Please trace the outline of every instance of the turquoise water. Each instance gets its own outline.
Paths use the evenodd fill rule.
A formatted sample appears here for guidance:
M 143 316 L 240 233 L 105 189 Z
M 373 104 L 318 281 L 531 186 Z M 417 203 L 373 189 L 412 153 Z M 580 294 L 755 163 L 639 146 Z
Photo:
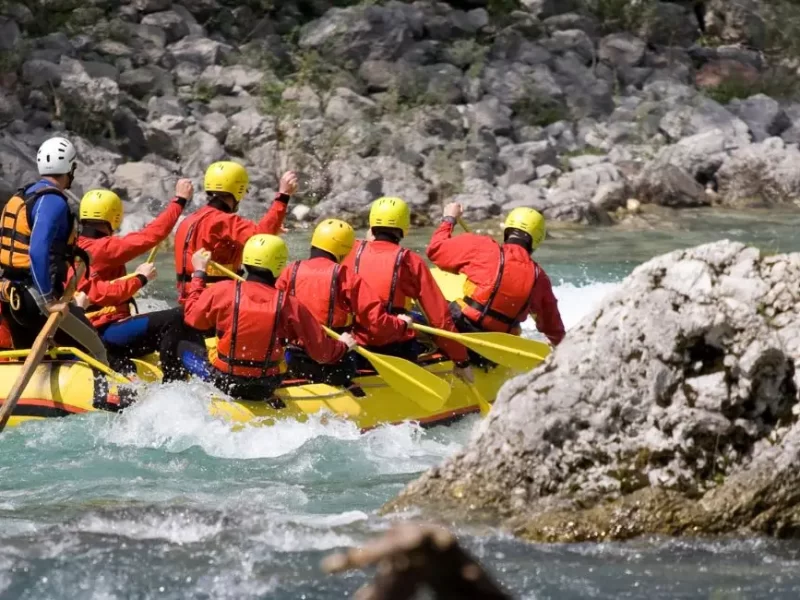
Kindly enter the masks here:
M 376 516 L 376 510 L 419 473 L 444 459 L 468 441 L 475 417 L 450 427 L 423 430 L 412 424 L 382 428 L 363 434 L 347 422 L 282 423 L 272 428 L 234 430 L 206 415 L 208 390 L 194 383 L 149 388 L 142 402 L 121 415 L 98 414 L 30 424 L 0 436 L 0 598 L 239 598 L 314 599 L 349 597 L 368 577 L 362 573 L 328 578 L 317 569 L 321 558 L 334 549 L 357 544 L 386 528 L 390 520 Z M 760 540 L 680 541 L 649 539 L 626 544 L 532 545 L 518 542 L 496 531 L 460 529 L 462 540 L 516 597 L 528 599 L 703 598 L 711 600 L 800 597 L 800 544 Z M 568 328 L 594 308 L 635 265 L 658 253 L 724 237 L 754 242 L 770 250 L 798 250 L 795 232 L 800 221 L 797 214 L 758 213 L 721 215 L 683 212 L 678 230 L 637 232 L 601 230 L 559 233 L 536 255 L 553 279 Z M 165 301 L 171 295 L 169 256 L 159 258 L 163 280 L 152 295 Z M 294 256 L 309 242 L 307 233 L 288 236 Z M 422 236 L 412 239 L 416 247 L 425 242 Z

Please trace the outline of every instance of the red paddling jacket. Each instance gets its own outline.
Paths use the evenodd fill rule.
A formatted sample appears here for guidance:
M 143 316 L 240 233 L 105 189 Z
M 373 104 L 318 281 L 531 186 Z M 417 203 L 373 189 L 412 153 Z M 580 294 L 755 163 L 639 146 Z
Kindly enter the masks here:
M 90 277 L 82 279 L 78 289 L 88 295 L 91 304 L 87 311 L 87 316 L 96 329 L 130 316 L 130 299 L 147 283 L 147 279 L 141 275 L 122 280 L 118 280 L 127 274 L 126 263 L 154 247 L 166 239 L 176 224 L 186 203 L 186 199 L 174 197 L 160 215 L 141 230 L 122 236 L 106 235 L 88 227 L 84 227 L 84 232 L 78 239 L 78 246 L 90 255 L 92 269 Z
M 298 298 L 314 315 L 319 323 L 340 331 L 352 327 L 355 336 L 368 340 L 367 345 L 381 346 L 403 340 L 407 330 L 406 324 L 387 312 L 381 299 L 360 276 L 348 268 L 326 257 L 317 257 L 293 262 L 283 271 L 276 284 L 276 288 Z M 295 340 L 302 345 L 303 340 Z
M 260 378 L 277 375 L 282 371 L 282 361 L 287 340 L 300 339 L 305 340 L 307 353 L 317 362 L 329 364 L 338 362 L 348 350 L 346 345 L 327 336 L 312 313 L 299 300 L 265 283 L 254 281 L 224 281 L 207 288 L 204 277 L 194 277 L 189 285 L 185 306 L 185 323 L 199 330 L 215 328 L 218 336 L 217 355 L 212 361 L 212 366 L 222 373 L 244 377 Z
M 459 301 L 463 314 L 479 327 L 487 331 L 506 332 L 520 334 L 520 325 L 530 313 L 534 318 L 538 329 L 556 346 L 566 334 L 549 278 L 542 268 L 533 260 L 526 249 L 516 244 L 499 244 L 489 236 L 463 233 L 451 238 L 454 224 L 446 220 L 435 230 L 427 250 L 427 255 L 432 262 L 443 270 L 454 273 L 463 273 L 467 278 L 464 290 L 464 298 Z
M 188 285 L 191 280 L 193 268 L 191 262 L 192 255 L 203 247 L 211 252 L 211 260 L 234 271 L 240 268 L 243 248 L 248 239 L 257 234 L 279 234 L 286 214 L 289 196 L 278 193 L 269 210 L 257 224 L 234 213 L 225 211 L 210 204 L 203 207 L 185 219 L 177 229 L 175 243 L 175 260 L 179 303 L 185 303 Z M 225 275 L 209 267 L 207 281 L 212 284 L 227 279 Z
M 407 312 L 413 301 L 417 301 L 425 314 L 431 326 L 453 332 L 457 331 L 450 315 L 447 302 L 422 258 L 414 252 L 397 244 L 387 241 L 378 240 L 370 242 L 359 241 L 342 264 L 361 276 L 380 298 L 386 311 L 393 314 Z M 436 343 L 451 360 L 460 363 L 468 360 L 466 348 L 456 342 L 436 337 Z M 412 339 L 415 331 L 408 329 L 400 341 Z M 355 336 L 360 343 L 367 343 L 366 339 Z

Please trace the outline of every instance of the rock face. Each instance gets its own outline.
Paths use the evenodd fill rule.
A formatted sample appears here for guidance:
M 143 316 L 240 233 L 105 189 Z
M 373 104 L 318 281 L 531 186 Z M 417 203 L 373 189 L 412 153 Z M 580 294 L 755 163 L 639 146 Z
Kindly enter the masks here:
M 800 406 L 798 402 L 800 338 L 800 254 L 761 256 L 758 249 L 724 241 L 658 257 L 637 268 L 598 310 L 584 318 L 544 364 L 532 372 L 510 381 L 467 448 L 408 486 L 390 508 L 419 504 L 465 517 L 497 519 L 521 535 L 535 540 L 562 541 L 621 539 L 651 533 L 675 535 L 747 531 L 784 537 L 800 535 L 800 502 L 796 493 L 800 480 L 796 466 L 800 456 Z
M 172 185 L 115 176 L 120 161 L 149 165 L 141 173 L 183 174 L 198 180 L 208 162 L 225 157 L 245 163 L 251 174 L 250 192 L 243 208 L 257 213 L 269 198 L 283 169 L 300 171 L 303 218 L 341 209 L 359 223 L 376 194 L 407 195 L 420 222 L 439 217 L 444 201 L 462 201 L 471 219 L 495 219 L 517 206 L 537 207 L 549 220 L 588 225 L 611 224 L 624 215 L 628 192 L 641 201 L 673 207 L 786 203 L 794 198 L 795 183 L 789 171 L 800 141 L 800 106 L 789 102 L 800 81 L 783 55 L 784 24 L 800 17 L 800 7 L 788 0 L 744 0 L 601 2 L 586 0 L 470 0 L 466 2 L 325 0 L 272 2 L 137 0 L 115 3 L 97 0 L 79 8 L 74 0 L 47 0 L 46 13 L 18 2 L 0 2 L 0 45 L 3 55 L 0 83 L 0 149 L 21 143 L 23 155 L 33 156 L 36 146 L 56 131 L 77 139 L 88 152 L 84 182 L 125 189 L 132 209 L 149 206 L 155 191 Z M 0 188 L 11 189 L 22 183 L 17 167 L 0 172 Z M 766 172 L 740 166 L 767 147 Z M 117 154 L 114 161 L 91 161 L 93 151 Z

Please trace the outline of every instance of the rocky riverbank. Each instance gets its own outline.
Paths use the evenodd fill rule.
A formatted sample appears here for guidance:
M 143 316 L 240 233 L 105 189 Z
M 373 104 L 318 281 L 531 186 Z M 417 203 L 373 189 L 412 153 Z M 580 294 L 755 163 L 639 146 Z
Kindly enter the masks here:
M 533 206 L 554 221 L 582 224 L 612 224 L 632 217 L 644 202 L 672 207 L 768 205 L 793 202 L 799 190 L 800 103 L 791 100 L 799 88 L 793 24 L 800 12 L 791 2 L 746 0 L 668 2 L 653 0 L 466 0 L 449 2 L 201 0 L 181 3 L 168 0 L 40 0 L 24 3 L 1 0 L 0 5 L 0 124 L 0 191 L 5 195 L 29 177 L 35 145 L 57 130 L 77 139 L 83 162 L 76 191 L 104 185 L 120 191 L 143 218 L 167 195 L 178 172 L 199 181 L 205 165 L 228 156 L 249 165 L 253 185 L 243 213 L 259 214 L 285 168 L 301 171 L 304 191 L 292 213 L 298 221 L 333 213 L 363 219 L 368 203 L 381 193 L 404 196 L 421 222 L 439 215 L 442 202 L 454 199 L 465 204 L 469 219 L 492 218 L 520 205 Z
M 725 241 L 660 256 L 638 267 L 595 313 L 588 314 L 541 367 L 508 383 L 471 443 L 463 451 L 408 486 L 386 509 L 420 505 L 458 519 L 488 519 L 532 540 L 567 541 L 623 539 L 646 534 L 689 535 L 751 533 L 795 538 L 800 532 L 800 478 L 797 467 L 800 456 L 800 434 L 797 369 L 800 353 L 800 254 L 763 256 L 756 248 Z

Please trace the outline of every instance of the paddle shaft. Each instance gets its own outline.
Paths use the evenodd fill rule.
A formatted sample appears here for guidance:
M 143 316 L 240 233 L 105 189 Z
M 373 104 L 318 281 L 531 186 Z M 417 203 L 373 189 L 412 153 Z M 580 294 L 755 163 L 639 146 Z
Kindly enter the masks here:
M 60 311 L 50 313 L 45 324 L 34 341 L 30 351 L 23 364 L 22 369 L 4 402 L 0 408 L 0 432 L 3 431 L 9 419 L 21 396 L 33 375 L 35 370 L 48 350 L 48 344 L 57 331 L 61 322 L 65 318 L 68 305 L 75 293 L 79 280 L 83 277 L 86 267 L 82 261 L 78 266 L 59 303 L 64 305 Z
M 480 347 L 483 346 L 494 350 L 511 352 L 519 356 L 524 356 L 538 360 L 545 360 L 545 357 L 535 353 L 516 348 L 509 348 L 497 343 L 471 338 L 469 334 L 465 334 L 455 333 L 418 324 L 412 322 L 411 327 L 416 330 L 459 342 L 468 347 L 480 353 Z M 515 336 L 504 334 L 516 339 L 522 339 Z
M 145 263 L 153 263 L 160 248 L 160 243 L 151 249 L 151 250 Z M 113 280 L 112 283 L 120 281 L 124 281 L 134 277 L 138 274 L 134 272 L 126 275 L 117 279 Z

